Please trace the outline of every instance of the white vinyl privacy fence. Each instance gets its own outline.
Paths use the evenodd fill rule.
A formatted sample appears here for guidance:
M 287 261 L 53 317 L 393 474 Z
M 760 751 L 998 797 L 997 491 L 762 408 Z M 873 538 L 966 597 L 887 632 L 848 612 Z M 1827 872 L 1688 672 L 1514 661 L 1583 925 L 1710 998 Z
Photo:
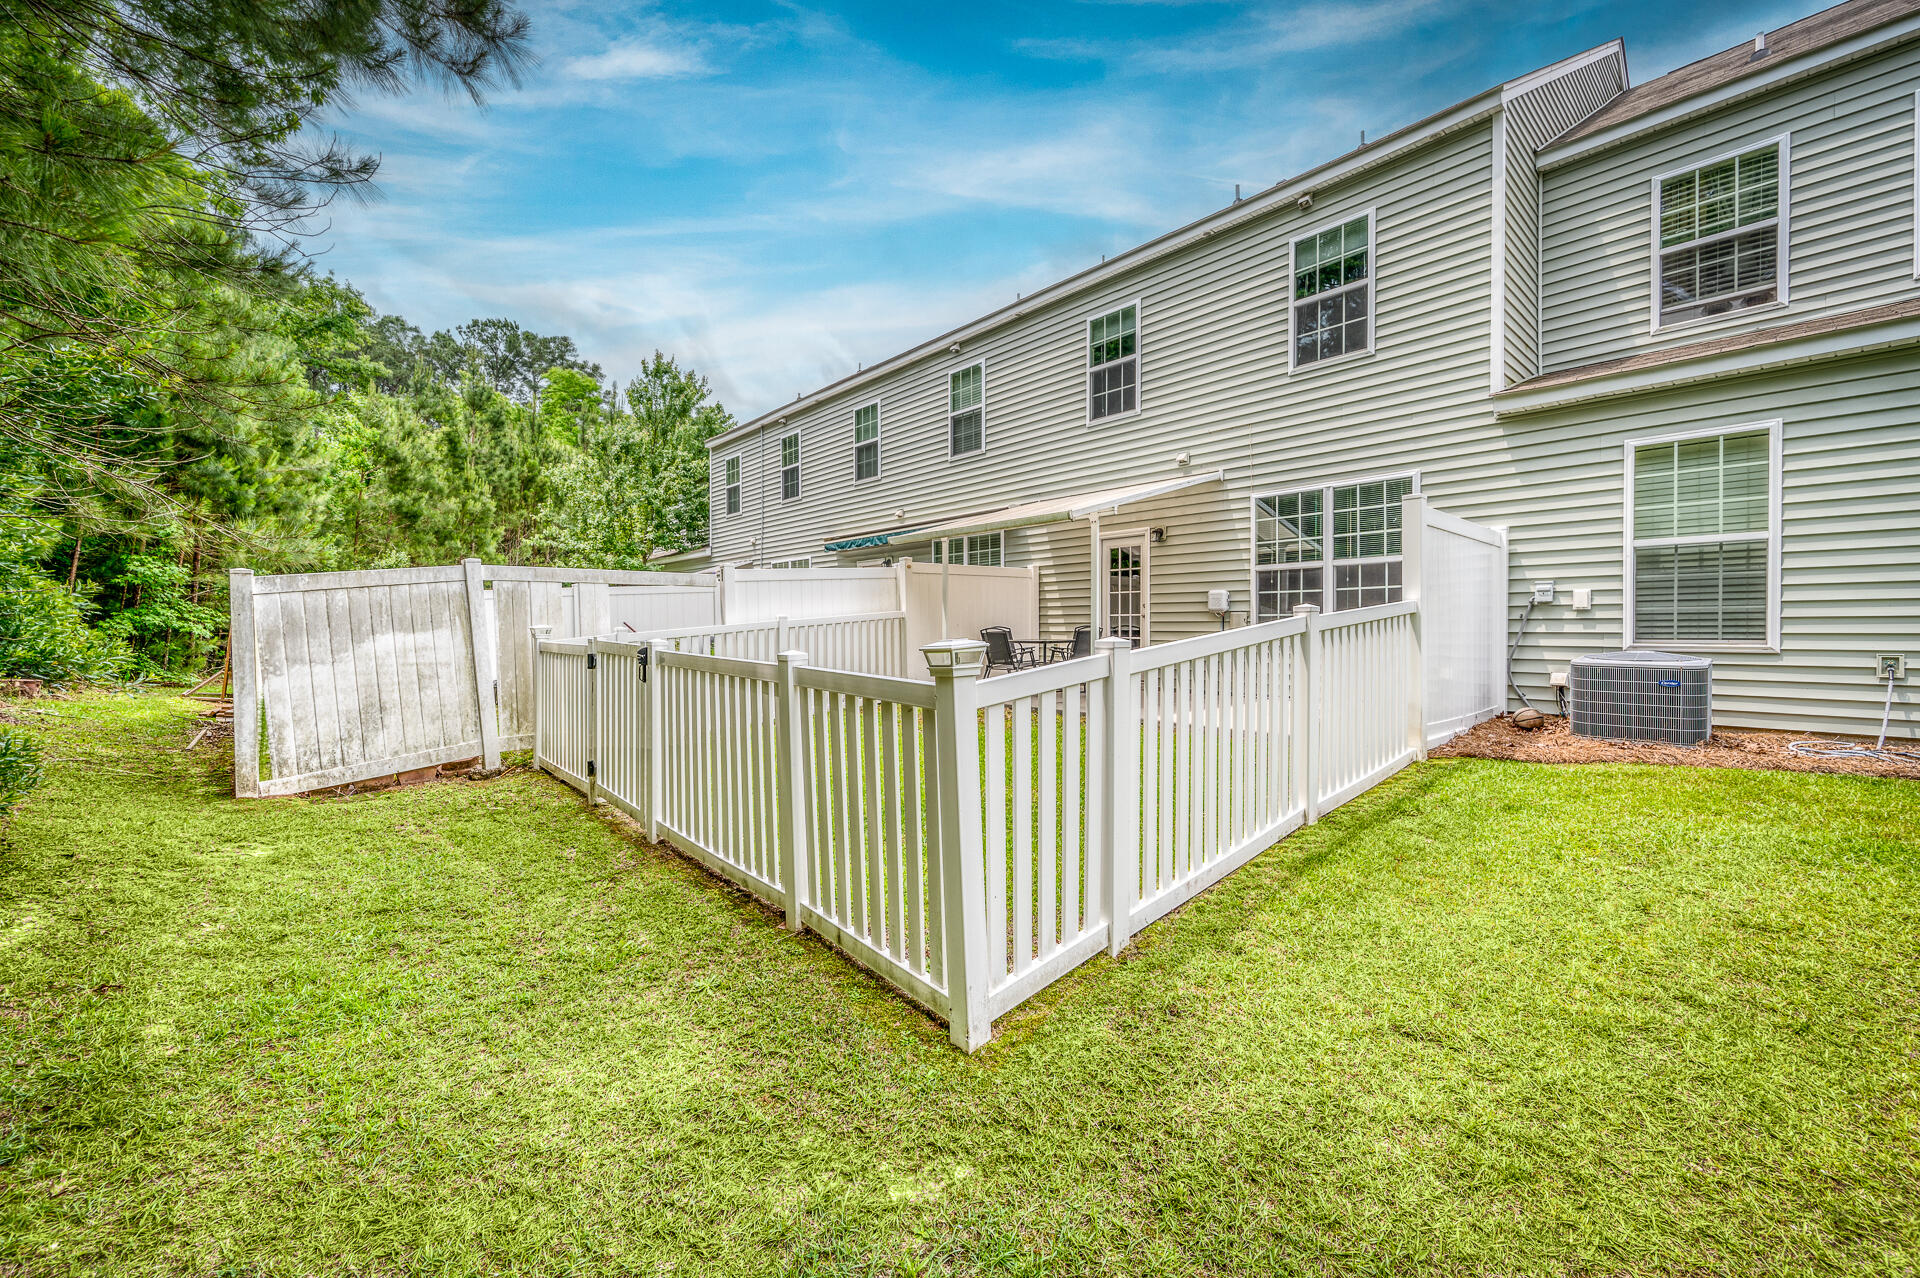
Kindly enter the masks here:
M 1103 948 L 1116 953 L 1129 937 L 1289 832 L 1422 755 L 1425 742 L 1418 604 L 1407 602 L 1323 617 L 1309 609 L 1290 619 L 1138 651 L 1110 639 L 1091 657 L 982 681 L 982 644 L 955 640 L 926 647 L 932 682 L 818 667 L 800 650 L 765 659 L 676 649 L 670 641 L 538 640 L 536 761 L 558 778 L 619 809 L 782 911 L 790 927 L 815 931 L 949 1023 L 954 1042 L 971 1051 L 990 1038 L 992 1022 Z
M 231 644 L 236 692 L 235 795 L 242 797 L 299 793 L 473 757 L 496 767 L 500 751 L 530 747 L 534 725 L 532 633 L 656 638 L 682 650 L 765 659 L 790 646 L 805 648 L 820 664 L 884 675 L 925 674 L 909 633 L 926 641 L 944 634 L 946 595 L 964 598 L 967 623 L 1020 625 L 1035 614 L 1033 574 L 1027 570 L 937 566 L 941 593 L 910 590 L 917 567 L 740 571 L 698 575 L 485 565 L 471 559 L 456 566 L 260 577 L 241 569 L 231 574 Z
M 237 797 L 294 794 L 474 757 L 497 768 L 500 750 L 530 746 L 533 725 L 531 625 L 608 629 L 618 591 L 622 609 L 649 627 L 683 624 L 715 591 L 711 579 L 683 574 L 492 566 L 471 559 L 455 566 L 268 576 L 237 568 L 230 575 L 230 652 L 234 681 L 234 788 Z
M 1430 746 L 1506 710 L 1509 572 L 1507 539 L 1504 531 L 1472 523 L 1431 507 L 1418 495 L 1403 499 L 1403 575 L 1408 596 L 1421 602 L 1426 641 L 1423 648 L 1427 741 Z

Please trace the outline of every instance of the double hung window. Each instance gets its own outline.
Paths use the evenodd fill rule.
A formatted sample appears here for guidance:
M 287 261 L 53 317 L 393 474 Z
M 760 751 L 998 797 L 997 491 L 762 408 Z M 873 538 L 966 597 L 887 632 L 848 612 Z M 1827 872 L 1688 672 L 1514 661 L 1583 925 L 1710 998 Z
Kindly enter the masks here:
M 1285 617 L 1298 605 L 1311 604 L 1329 612 L 1396 602 L 1402 597 L 1401 498 L 1416 490 L 1414 476 L 1405 475 L 1259 496 L 1254 499 L 1254 544 L 1256 620 L 1265 621 Z

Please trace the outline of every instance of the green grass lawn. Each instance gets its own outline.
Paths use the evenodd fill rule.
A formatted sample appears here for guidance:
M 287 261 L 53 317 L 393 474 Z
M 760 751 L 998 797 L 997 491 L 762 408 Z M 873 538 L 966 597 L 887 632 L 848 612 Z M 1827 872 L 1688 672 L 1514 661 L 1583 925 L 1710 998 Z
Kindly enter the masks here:
M 534 773 L 343 799 L 232 802 L 222 755 L 185 752 L 193 709 L 155 694 L 36 704 L 54 761 L 48 785 L 0 841 L 0 1272 L 16 1274 L 1227 1274 L 1912 1272 L 1920 1254 L 1920 784 L 1779 773 L 1445 761 L 1415 767 L 1287 841 L 1108 961 L 1096 960 L 1002 1023 L 1000 1039 L 973 1059 L 886 989 L 683 861 L 647 847 Z

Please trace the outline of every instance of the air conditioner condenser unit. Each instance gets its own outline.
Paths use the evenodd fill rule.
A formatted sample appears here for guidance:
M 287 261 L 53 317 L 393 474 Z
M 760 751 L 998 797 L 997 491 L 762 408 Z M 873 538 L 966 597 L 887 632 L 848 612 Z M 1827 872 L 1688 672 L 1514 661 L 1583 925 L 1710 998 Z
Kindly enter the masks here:
M 1706 658 L 1653 651 L 1626 651 L 1578 656 L 1570 662 L 1569 727 L 1574 734 L 1594 738 L 1650 742 L 1690 746 L 1704 744 L 1711 735 L 1712 662 Z

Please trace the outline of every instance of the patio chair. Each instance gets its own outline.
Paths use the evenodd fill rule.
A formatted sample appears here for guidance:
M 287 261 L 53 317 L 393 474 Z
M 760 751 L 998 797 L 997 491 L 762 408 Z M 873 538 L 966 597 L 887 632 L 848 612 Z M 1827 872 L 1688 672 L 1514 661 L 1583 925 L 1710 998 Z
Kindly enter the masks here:
M 1056 643 L 1050 646 L 1049 661 L 1064 661 L 1090 656 L 1092 651 L 1092 628 L 1088 625 L 1078 625 L 1074 629 L 1071 641 L 1067 643 Z
M 990 675 L 997 667 L 1012 670 L 1030 668 L 1038 664 L 1030 645 L 1017 643 L 1013 640 L 1011 629 L 1004 627 L 986 627 L 980 632 L 982 641 L 987 644 L 987 669 Z

